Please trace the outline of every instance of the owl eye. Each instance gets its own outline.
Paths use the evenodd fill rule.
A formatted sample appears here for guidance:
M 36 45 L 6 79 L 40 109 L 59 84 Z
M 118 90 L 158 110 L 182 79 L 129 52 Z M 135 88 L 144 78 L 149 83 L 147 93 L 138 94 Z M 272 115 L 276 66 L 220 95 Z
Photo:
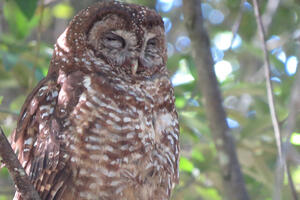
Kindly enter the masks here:
M 103 38 L 103 43 L 105 47 L 112 48 L 118 48 L 116 49 L 124 48 L 125 46 L 125 41 L 122 37 L 111 32 L 107 33 L 106 33 Z
M 158 42 L 158 39 L 156 38 L 152 38 L 147 41 L 147 46 L 157 46 Z

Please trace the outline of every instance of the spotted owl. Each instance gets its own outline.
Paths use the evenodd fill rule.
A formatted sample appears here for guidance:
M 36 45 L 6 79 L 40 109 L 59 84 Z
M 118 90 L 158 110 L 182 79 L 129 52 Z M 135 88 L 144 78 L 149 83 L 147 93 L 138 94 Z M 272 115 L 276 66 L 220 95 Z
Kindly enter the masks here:
M 18 158 L 42 199 L 49 200 L 72 200 L 76 199 L 105 200 L 165 200 L 170 199 L 172 189 L 178 181 L 179 140 L 179 131 L 178 118 L 174 103 L 175 99 L 173 90 L 166 67 L 167 55 L 166 51 L 164 27 L 161 17 L 153 10 L 142 6 L 114 1 L 105 1 L 94 5 L 82 11 L 74 17 L 65 31 L 57 40 L 47 76 L 41 81 L 28 97 L 21 111 L 16 128 L 12 136 L 12 146 L 18 154 Z M 14 199 L 22 199 L 21 195 L 17 192 Z

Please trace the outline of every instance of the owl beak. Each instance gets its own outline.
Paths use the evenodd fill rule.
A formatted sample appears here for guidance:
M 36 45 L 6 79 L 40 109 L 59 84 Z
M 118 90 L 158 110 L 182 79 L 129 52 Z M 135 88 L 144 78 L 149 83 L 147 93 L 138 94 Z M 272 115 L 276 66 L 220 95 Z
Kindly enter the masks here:
M 131 70 L 133 75 L 135 75 L 137 71 L 138 67 L 138 60 L 133 60 L 132 63 Z

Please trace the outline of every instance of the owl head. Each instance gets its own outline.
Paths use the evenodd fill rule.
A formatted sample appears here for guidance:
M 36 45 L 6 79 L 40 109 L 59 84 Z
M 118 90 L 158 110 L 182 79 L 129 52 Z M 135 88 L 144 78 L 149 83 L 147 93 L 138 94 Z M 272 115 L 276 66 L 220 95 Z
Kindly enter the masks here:
M 61 35 L 57 41 L 55 49 L 55 54 L 52 63 L 53 67 L 50 67 L 50 72 L 60 69 L 69 70 L 76 68 L 83 70 L 101 71 L 106 70 L 119 74 L 128 78 L 151 77 L 157 73 L 166 71 L 165 67 L 167 58 L 166 53 L 164 27 L 162 19 L 155 11 L 143 6 L 128 4 L 116 1 L 109 1 L 96 4 L 82 11 L 74 17 L 66 31 Z

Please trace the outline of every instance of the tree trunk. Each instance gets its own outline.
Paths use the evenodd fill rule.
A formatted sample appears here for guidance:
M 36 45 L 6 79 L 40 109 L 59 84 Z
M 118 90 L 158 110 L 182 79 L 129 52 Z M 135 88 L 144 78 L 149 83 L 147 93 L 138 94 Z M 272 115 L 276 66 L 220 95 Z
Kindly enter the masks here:
M 211 132 L 218 154 L 219 163 L 224 187 L 224 195 L 226 200 L 248 200 L 249 198 L 241 171 L 236 152 L 235 143 L 227 124 L 225 111 L 222 105 L 222 99 L 218 84 L 214 70 L 214 64 L 210 49 L 210 41 L 207 33 L 204 28 L 201 7 L 201 0 L 184 0 L 184 17 L 189 34 L 193 44 L 193 54 L 198 73 L 200 86 L 205 101 L 204 103 Z

